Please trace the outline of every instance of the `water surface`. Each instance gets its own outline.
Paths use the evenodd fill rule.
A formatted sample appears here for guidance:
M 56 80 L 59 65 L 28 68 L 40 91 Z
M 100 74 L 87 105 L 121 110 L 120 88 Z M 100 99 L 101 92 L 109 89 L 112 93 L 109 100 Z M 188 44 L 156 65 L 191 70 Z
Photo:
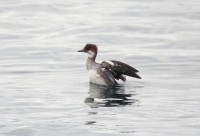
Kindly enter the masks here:
M 42 136 L 46 135 L 51 136 L 83 136 L 111 136 L 122 135 L 126 136 L 130 135 L 139 136 L 167 136 L 171 135 L 176 136 L 200 136 L 200 83 L 200 41 L 199 37 L 200 33 L 200 0 L 109 0 L 94 1 L 84 0 L 80 1 L 64 0 L 52 0 L 46 1 L 36 0 L 32 1 L 22 0 L 0 0 L 0 110 L 0 135 L 5 136 Z M 78 53 L 77 50 L 82 48 L 87 43 L 96 43 L 99 48 L 98 62 L 108 59 L 113 59 L 125 62 L 133 66 L 140 71 L 141 80 L 129 78 L 125 85 L 112 88 L 93 85 L 88 83 L 88 78 L 85 66 L 85 61 L 88 55 Z

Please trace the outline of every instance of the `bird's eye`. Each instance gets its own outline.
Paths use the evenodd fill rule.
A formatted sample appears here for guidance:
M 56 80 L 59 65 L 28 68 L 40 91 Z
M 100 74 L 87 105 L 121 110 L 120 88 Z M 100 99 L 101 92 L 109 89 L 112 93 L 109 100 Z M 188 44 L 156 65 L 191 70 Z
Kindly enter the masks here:
M 89 50 L 89 49 L 88 45 L 85 49 L 85 50 Z

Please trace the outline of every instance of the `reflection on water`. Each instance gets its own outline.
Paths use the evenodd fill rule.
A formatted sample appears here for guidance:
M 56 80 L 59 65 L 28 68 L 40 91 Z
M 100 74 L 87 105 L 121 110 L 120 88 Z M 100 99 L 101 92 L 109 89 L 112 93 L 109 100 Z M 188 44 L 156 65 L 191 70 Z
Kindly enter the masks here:
M 89 97 L 85 98 L 85 103 L 91 107 L 93 108 L 98 107 L 108 107 L 123 106 L 132 104 L 138 100 L 136 100 L 132 99 L 132 95 L 135 95 L 133 94 L 129 94 L 125 92 L 125 86 L 119 86 L 111 87 L 98 85 L 90 83 L 89 90 Z

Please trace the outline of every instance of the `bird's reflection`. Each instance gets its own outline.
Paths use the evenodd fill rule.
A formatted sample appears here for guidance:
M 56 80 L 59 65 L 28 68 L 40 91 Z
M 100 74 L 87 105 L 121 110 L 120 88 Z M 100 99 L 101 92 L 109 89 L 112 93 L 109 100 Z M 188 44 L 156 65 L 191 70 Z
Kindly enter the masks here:
M 125 93 L 125 87 L 123 86 L 118 86 L 112 87 L 102 86 L 90 83 L 89 86 L 89 97 L 85 98 L 85 103 L 91 107 L 95 108 L 100 107 L 110 107 L 121 106 L 130 105 L 136 102 L 137 100 L 132 99 L 132 95 L 135 95 L 133 94 L 129 94 Z

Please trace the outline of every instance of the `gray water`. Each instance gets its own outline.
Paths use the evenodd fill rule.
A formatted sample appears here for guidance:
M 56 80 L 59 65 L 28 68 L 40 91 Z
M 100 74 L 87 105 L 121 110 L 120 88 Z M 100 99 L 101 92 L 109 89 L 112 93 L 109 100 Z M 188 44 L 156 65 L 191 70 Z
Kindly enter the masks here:
M 0 136 L 115 136 L 156 136 L 200 136 L 200 130 L 200 11 L 200 0 L 102 0 L 98 1 L 84 0 L 79 1 L 71 0 L 36 0 L 32 1 L 22 0 L 0 0 L 0 114 Z M 87 55 L 76 52 L 78 49 L 82 49 L 86 43 L 96 43 L 100 50 L 96 61 L 100 62 L 106 59 L 112 59 L 121 61 L 131 65 L 140 71 L 141 80 L 129 78 L 123 87 L 108 88 L 89 84 L 85 63 Z

